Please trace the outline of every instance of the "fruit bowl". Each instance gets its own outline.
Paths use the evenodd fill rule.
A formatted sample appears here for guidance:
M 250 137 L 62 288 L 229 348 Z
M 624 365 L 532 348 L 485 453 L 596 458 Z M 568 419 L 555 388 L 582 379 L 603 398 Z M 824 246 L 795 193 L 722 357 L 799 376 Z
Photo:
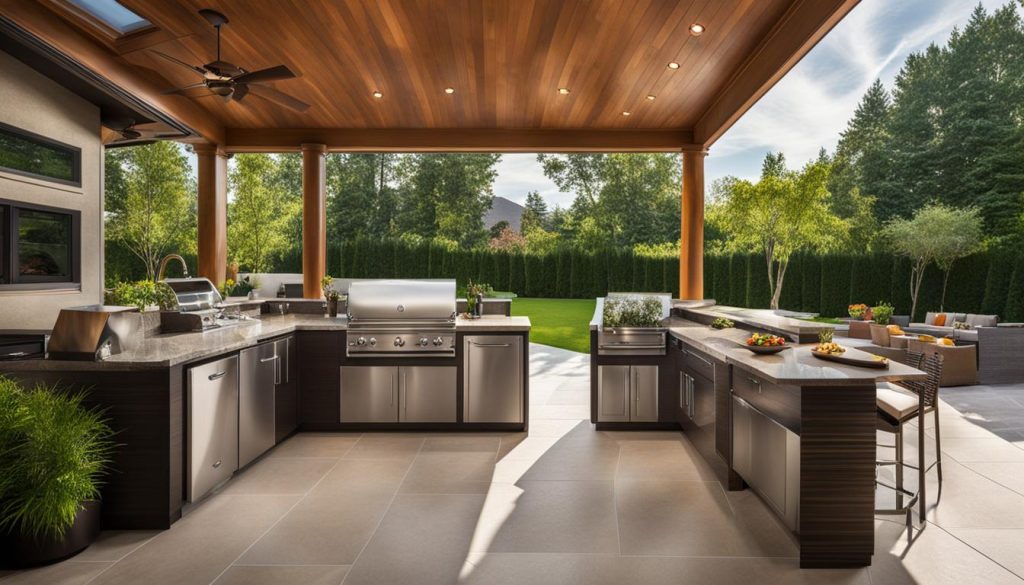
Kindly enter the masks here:
M 774 354 L 789 348 L 785 341 L 782 337 L 769 334 L 754 333 L 745 342 L 738 342 L 740 346 L 756 354 Z

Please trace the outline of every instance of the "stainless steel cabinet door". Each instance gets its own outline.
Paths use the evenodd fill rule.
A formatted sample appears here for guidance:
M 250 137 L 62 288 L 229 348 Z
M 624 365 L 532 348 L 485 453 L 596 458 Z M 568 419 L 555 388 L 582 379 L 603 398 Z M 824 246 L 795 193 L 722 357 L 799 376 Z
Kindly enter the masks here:
M 275 443 L 275 380 L 280 359 L 275 353 L 275 343 L 269 342 L 241 351 L 239 358 L 238 465 L 243 467 L 273 447 Z
M 754 423 L 753 418 L 755 414 L 752 408 L 743 400 L 733 397 L 732 402 L 732 468 L 749 483 L 754 480 L 752 461 L 752 438 L 754 431 Z
M 658 366 L 646 365 L 633 365 L 631 369 L 632 390 L 630 416 L 630 421 L 649 422 L 658 420 Z
M 779 513 L 784 516 L 786 512 L 787 436 L 786 429 L 755 410 L 752 438 L 752 464 L 753 482 L 766 501 Z
M 480 335 L 464 337 L 464 422 L 509 423 L 519 423 L 523 421 L 523 338 L 518 336 Z
M 187 468 L 190 474 L 187 481 L 186 499 L 190 502 L 198 500 L 218 484 L 228 479 L 238 467 L 238 356 L 228 358 L 190 368 L 188 372 L 188 403 Z
M 399 414 L 399 422 L 457 422 L 457 366 L 401 366 L 399 370 L 400 385 Z
M 340 422 L 398 422 L 398 368 L 394 366 L 342 366 L 341 370 L 340 407 Z
M 620 366 L 598 366 L 598 421 L 605 422 L 629 421 L 630 413 L 630 375 L 630 366 L 618 365 Z

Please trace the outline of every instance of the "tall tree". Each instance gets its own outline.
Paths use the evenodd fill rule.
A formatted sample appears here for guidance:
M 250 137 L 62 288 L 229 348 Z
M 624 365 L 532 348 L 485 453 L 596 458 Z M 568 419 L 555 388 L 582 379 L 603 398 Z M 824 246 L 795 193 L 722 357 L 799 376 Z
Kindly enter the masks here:
M 778 308 L 787 268 L 792 254 L 802 250 L 824 251 L 839 245 L 847 236 L 848 224 L 830 211 L 830 196 L 826 186 L 830 168 L 826 162 L 810 162 L 800 171 L 787 171 L 783 156 L 770 153 L 765 158 L 761 179 L 757 183 L 731 178 L 719 185 L 718 200 L 709 207 L 710 220 L 728 235 L 730 247 L 736 250 L 763 253 L 767 269 L 772 309 Z
M 288 247 L 287 230 L 291 216 L 300 212 L 301 208 L 299 204 L 284 197 L 281 185 L 276 179 L 278 171 L 278 162 L 272 154 L 238 154 L 229 175 L 230 200 L 228 206 L 228 248 L 232 257 L 251 272 L 265 272 L 270 271 L 272 258 Z
M 520 231 L 523 235 L 535 229 L 546 229 L 548 215 L 547 204 L 537 191 L 532 191 L 527 194 L 525 202 L 524 209 L 521 216 Z
M 155 279 L 158 262 L 167 253 L 180 250 L 185 243 L 195 220 L 194 208 L 195 190 L 190 178 L 190 167 L 187 159 L 177 143 L 161 141 L 142 146 L 126 147 L 114 155 L 115 164 L 121 171 L 113 176 L 120 176 L 123 180 L 120 184 L 116 183 L 107 211 L 106 230 L 108 237 L 122 245 L 140 260 L 149 279 Z

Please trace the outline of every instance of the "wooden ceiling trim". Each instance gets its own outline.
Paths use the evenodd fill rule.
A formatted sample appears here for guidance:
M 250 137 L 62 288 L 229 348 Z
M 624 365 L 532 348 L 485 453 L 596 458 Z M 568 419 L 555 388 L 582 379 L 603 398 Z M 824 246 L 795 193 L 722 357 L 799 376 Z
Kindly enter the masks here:
M 860 0 L 796 0 L 743 65 L 736 70 L 732 77 L 694 127 L 694 133 L 697 141 L 709 146 L 719 138 L 846 15 L 858 4 Z
M 271 129 L 227 128 L 225 150 L 232 152 L 281 152 L 296 151 L 302 143 L 323 143 L 332 151 L 365 152 L 676 152 L 703 148 L 694 142 L 691 132 L 678 130 L 592 130 L 586 129 L 572 130 L 418 129 Z

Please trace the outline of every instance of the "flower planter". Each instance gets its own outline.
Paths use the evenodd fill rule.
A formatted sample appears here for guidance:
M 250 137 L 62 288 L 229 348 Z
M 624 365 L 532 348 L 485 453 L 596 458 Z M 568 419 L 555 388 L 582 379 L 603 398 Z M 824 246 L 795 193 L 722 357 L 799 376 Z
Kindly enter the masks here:
M 100 521 L 101 501 L 84 501 L 72 525 L 62 537 L 35 537 L 22 534 L 16 530 L 0 533 L 0 553 L 3 566 L 10 567 L 27 567 L 54 563 L 68 558 L 77 554 L 94 542 L 100 530 Z

